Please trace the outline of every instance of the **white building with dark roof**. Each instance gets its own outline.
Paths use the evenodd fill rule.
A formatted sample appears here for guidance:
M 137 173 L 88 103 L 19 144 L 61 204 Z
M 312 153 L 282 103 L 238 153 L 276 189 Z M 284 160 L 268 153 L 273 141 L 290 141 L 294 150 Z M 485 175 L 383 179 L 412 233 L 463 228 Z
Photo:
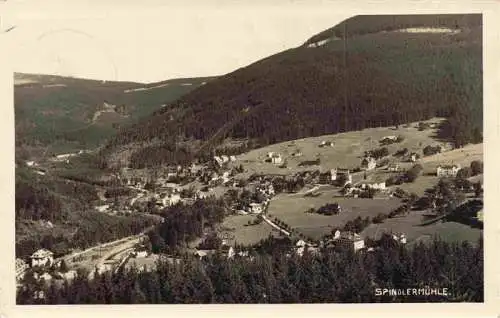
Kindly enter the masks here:
M 457 174 L 460 169 L 460 165 L 441 165 L 437 167 L 436 172 L 437 176 L 440 177 L 456 177 Z
M 46 249 L 40 249 L 31 255 L 30 260 L 31 258 L 31 265 L 32 267 L 37 266 L 50 266 L 52 265 L 54 261 L 52 252 Z
M 365 247 L 365 243 L 363 238 L 358 234 L 350 232 L 336 232 L 334 238 L 338 244 L 354 250 L 355 252 Z

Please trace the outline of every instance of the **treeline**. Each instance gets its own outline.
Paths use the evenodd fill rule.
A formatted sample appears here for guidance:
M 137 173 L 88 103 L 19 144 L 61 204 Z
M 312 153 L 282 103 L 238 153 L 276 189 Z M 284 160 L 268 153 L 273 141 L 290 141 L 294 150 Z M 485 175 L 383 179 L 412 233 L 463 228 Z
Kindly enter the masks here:
M 94 187 L 84 183 L 74 182 L 46 176 L 39 176 L 26 169 L 16 168 L 15 203 L 16 219 L 39 220 L 46 220 L 55 222 L 65 220 L 68 215 L 68 210 L 72 209 L 79 209 L 84 210 L 89 208 L 91 202 L 98 199 L 97 193 Z
M 180 165 L 189 164 L 193 158 L 193 154 L 187 147 L 176 147 L 175 143 L 170 143 L 166 142 L 158 145 L 147 146 L 138 150 L 131 155 L 130 160 L 130 167 L 136 169 L 141 169 L 168 163 L 171 164 L 182 164 Z
M 353 252 L 345 250 L 325 249 L 319 254 L 304 253 L 303 258 L 294 254 L 286 257 L 288 242 L 283 242 L 282 248 L 274 249 L 271 256 L 262 249 L 259 254 L 252 253 L 250 257 L 237 257 L 229 261 L 219 253 L 202 261 L 189 257 L 183 257 L 177 265 L 166 261 L 160 261 L 152 272 L 139 273 L 134 270 L 123 271 L 113 274 L 96 275 L 95 280 L 89 280 L 87 275 L 81 275 L 70 283 L 41 287 L 26 277 L 24 287 L 17 292 L 17 304 L 129 304 L 260 303 L 365 303 L 388 302 L 482 302 L 484 298 L 483 263 L 483 245 L 481 240 L 475 247 L 468 242 L 452 243 L 435 240 L 427 245 L 420 243 L 410 248 L 393 244 L 383 244 L 372 252 Z M 376 296 L 375 288 L 448 288 L 449 296 Z M 33 294 L 40 289 L 44 291 L 44 298 L 34 299 Z
M 164 220 L 161 224 L 151 231 L 148 234 L 152 247 L 155 252 L 167 252 L 171 253 L 176 252 L 178 248 L 203 235 L 205 229 L 209 229 L 222 222 L 226 211 L 223 199 L 209 198 L 195 201 L 193 205 L 186 205 L 181 203 L 164 209 L 161 214 Z
M 108 151 L 120 145 L 137 142 L 147 144 L 153 140 L 161 140 L 172 146 L 177 138 L 201 141 L 215 146 L 228 138 L 253 140 L 256 145 L 263 146 L 289 140 L 356 130 L 372 127 L 390 126 L 427 119 L 437 116 L 449 118 L 440 133 L 441 137 L 451 140 L 458 146 L 468 142 L 477 142 L 481 140 L 482 124 L 482 50 L 480 26 L 475 25 L 471 32 L 464 32 L 448 37 L 431 34 L 408 35 L 403 33 L 384 35 L 376 34 L 350 40 L 345 55 L 343 43 L 332 43 L 327 46 L 316 49 L 301 47 L 282 52 L 210 82 L 178 100 L 172 108 L 162 110 L 118 134 L 107 147 Z M 165 161 L 160 154 L 152 152 L 148 162 L 160 162 Z M 176 116 L 174 121 L 170 120 L 173 112 Z

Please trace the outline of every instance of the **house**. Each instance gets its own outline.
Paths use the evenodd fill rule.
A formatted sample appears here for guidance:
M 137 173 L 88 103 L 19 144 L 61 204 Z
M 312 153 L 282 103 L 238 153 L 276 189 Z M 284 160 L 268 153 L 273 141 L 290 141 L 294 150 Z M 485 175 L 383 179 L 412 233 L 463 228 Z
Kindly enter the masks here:
M 214 156 L 214 159 L 216 163 L 220 166 L 222 166 L 224 162 L 222 158 L 218 156 Z
M 382 190 L 386 189 L 386 185 L 385 181 L 380 182 L 376 181 L 362 181 L 362 182 L 358 184 L 358 187 L 364 190 L 369 189 Z
M 209 255 L 211 255 L 215 253 L 215 250 L 196 250 L 194 253 L 194 255 L 198 257 L 199 259 L 203 259 L 205 257 Z
M 281 164 L 283 161 L 283 159 L 281 155 L 282 154 L 270 152 L 269 154 L 268 152 L 268 159 L 271 163 L 276 164 Z
M 229 181 L 230 179 L 230 173 L 229 171 L 225 171 L 224 173 L 223 171 L 222 178 L 222 182 L 225 183 Z
M 171 166 L 167 168 L 167 179 L 173 178 L 177 176 L 179 171 L 177 167 L 173 166 Z
M 319 147 L 332 147 L 334 146 L 333 142 L 329 141 L 322 141 L 319 145 Z
M 144 258 L 148 256 L 148 253 L 146 249 L 140 249 L 135 252 L 135 258 Z
M 379 140 L 380 143 L 389 142 L 393 142 L 397 140 L 399 138 L 396 136 L 386 136 Z
M 201 191 L 198 190 L 195 194 L 195 199 L 204 199 L 208 197 L 210 193 L 209 192 L 205 192 Z
M 437 169 L 436 173 L 438 177 L 456 177 L 457 174 L 460 169 L 460 165 L 440 165 L 442 166 L 438 166 Z
M 391 172 L 397 172 L 401 170 L 401 168 L 399 164 L 397 163 L 393 163 L 388 166 L 387 170 Z
M 249 251 L 241 251 L 236 254 L 240 257 L 248 257 L 249 255 Z
M 303 247 L 307 245 L 307 244 L 304 240 L 300 239 L 300 240 L 296 242 L 295 246 L 298 247 Z
M 226 245 L 222 245 L 221 250 L 222 254 L 226 256 L 229 259 L 233 258 L 235 254 L 234 248 L 232 246 Z
M 406 244 L 407 243 L 407 239 L 405 234 L 403 233 L 395 233 L 397 234 L 393 234 L 392 237 L 395 241 L 402 244 Z
M 63 278 L 69 281 L 70 281 L 76 278 L 77 276 L 78 275 L 76 270 L 71 270 L 65 273 L 62 273 Z
M 106 204 L 107 205 L 96 206 L 95 209 L 99 212 L 106 212 L 110 207 L 110 206 Z
M 416 162 L 418 158 L 418 154 L 414 153 L 411 153 L 410 156 L 409 161 L 412 162 Z
M 330 173 L 332 182 L 333 181 L 335 181 L 341 178 L 341 177 L 345 177 L 345 184 L 341 186 L 345 186 L 346 183 L 347 184 L 351 184 L 352 182 L 352 176 L 349 169 L 341 168 L 333 168 L 335 169 L 331 169 Z
M 337 229 L 334 234 L 334 235 L 333 239 L 336 240 L 340 238 L 341 237 L 341 233 L 340 230 Z
M 26 161 L 26 165 L 29 167 L 35 166 L 36 165 L 34 161 Z
M 221 158 L 223 163 L 226 163 L 230 161 L 229 157 L 227 155 L 223 155 L 219 157 Z
M 399 138 L 396 136 L 386 136 L 379 140 L 379 141 L 380 144 L 384 145 L 388 145 L 399 141 Z
M 292 157 L 301 157 L 303 155 L 302 152 L 298 151 L 293 153 L 292 152 Z
M 259 214 L 263 212 L 263 204 L 259 203 L 258 203 L 253 202 L 249 204 L 250 208 L 250 213 L 257 214 Z
M 372 157 L 365 157 L 361 162 L 361 169 L 366 170 L 373 170 L 376 166 L 376 160 Z
M 56 155 L 56 159 L 62 160 L 67 159 L 72 156 L 74 155 L 70 153 L 71 154 L 66 154 Z
M 230 157 L 229 155 L 229 160 L 232 162 L 236 161 L 236 156 L 232 155 Z
M 180 194 L 175 193 L 171 193 L 163 198 L 162 201 L 162 205 L 165 206 L 169 206 L 177 204 L 179 201 L 180 203 L 181 198 Z
M 355 251 L 357 251 L 364 248 L 365 247 L 365 243 L 364 241 L 359 234 L 354 233 L 350 232 L 342 232 L 338 237 L 336 240 L 337 242 L 340 246 L 344 246 L 352 249 Z
M 30 260 L 31 258 L 31 265 L 32 267 L 37 266 L 50 266 L 52 265 L 54 261 L 52 252 L 46 249 L 40 249 L 31 255 Z

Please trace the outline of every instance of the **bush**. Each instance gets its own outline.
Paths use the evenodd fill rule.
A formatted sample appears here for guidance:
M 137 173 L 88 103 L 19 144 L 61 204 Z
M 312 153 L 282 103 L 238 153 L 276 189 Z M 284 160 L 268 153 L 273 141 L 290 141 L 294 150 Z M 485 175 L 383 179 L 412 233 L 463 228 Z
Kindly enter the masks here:
M 457 174 L 457 178 L 464 179 L 466 179 L 472 176 L 472 169 L 469 167 L 465 167 L 461 169 L 460 169 Z
M 333 203 L 333 204 L 328 203 L 321 207 L 316 211 L 318 214 L 331 215 L 338 214 L 340 209 L 340 207 L 337 203 Z
M 470 165 L 471 172 L 473 176 L 483 173 L 483 163 L 484 162 L 480 161 L 475 160 L 477 161 L 472 161 Z
M 397 151 L 394 155 L 394 156 L 399 157 L 401 157 L 407 155 L 409 152 L 408 148 L 404 148 L 402 149 Z
M 426 156 L 428 156 L 436 154 L 441 152 L 442 150 L 441 146 L 433 146 L 427 145 L 423 150 L 423 154 Z
M 387 147 L 384 147 L 380 148 L 368 151 L 365 151 L 365 157 L 371 156 L 372 157 L 376 159 L 379 159 L 389 155 L 389 152 Z
M 422 172 L 423 171 L 423 167 L 419 164 L 416 164 L 410 169 L 406 172 L 405 177 L 406 182 L 414 182 Z
M 374 224 L 378 224 L 383 223 L 384 220 L 388 218 L 388 215 L 386 214 L 380 213 L 372 219 L 372 221 Z

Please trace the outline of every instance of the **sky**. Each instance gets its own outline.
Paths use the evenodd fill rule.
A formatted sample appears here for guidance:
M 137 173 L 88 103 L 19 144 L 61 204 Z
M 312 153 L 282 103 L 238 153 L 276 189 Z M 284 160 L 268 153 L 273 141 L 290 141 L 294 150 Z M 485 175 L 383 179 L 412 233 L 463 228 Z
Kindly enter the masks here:
M 122 0 L 119 7 L 108 0 L 73 0 L 67 3 L 56 0 L 8 0 L 2 4 L 2 30 L 16 25 L 13 30 L 1 35 L 9 43 L 12 54 L 11 68 L 14 72 L 49 74 L 105 80 L 130 81 L 148 83 L 174 78 L 222 75 L 284 50 L 301 45 L 311 36 L 337 24 L 349 16 L 335 11 L 292 4 L 276 6 L 254 4 L 245 6 L 232 3 L 221 4 L 191 1 L 191 5 L 182 5 L 178 2 L 153 0 L 138 1 Z

